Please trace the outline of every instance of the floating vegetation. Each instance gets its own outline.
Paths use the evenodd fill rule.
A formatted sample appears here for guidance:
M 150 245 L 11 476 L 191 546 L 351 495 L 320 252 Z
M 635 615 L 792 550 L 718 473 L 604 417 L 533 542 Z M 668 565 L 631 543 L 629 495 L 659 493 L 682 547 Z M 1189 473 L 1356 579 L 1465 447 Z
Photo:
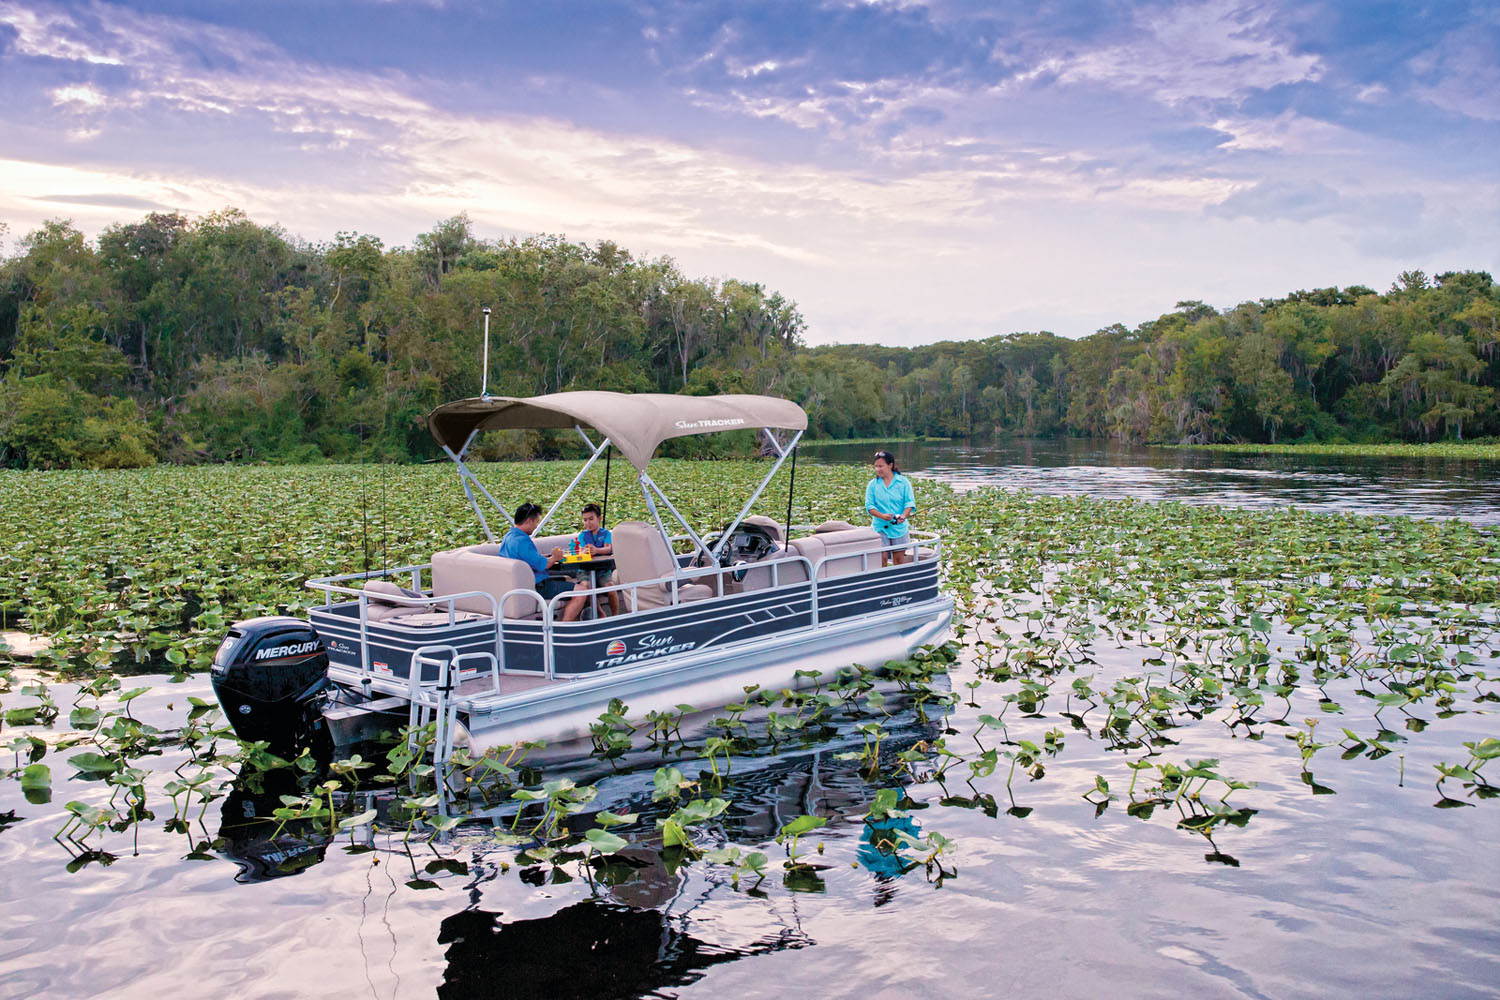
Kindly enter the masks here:
M 1251 454 L 1351 458 L 1392 458 L 1500 461 L 1500 444 L 1492 438 L 1480 441 L 1441 441 L 1425 443 L 1331 444 L 1253 444 L 1175 445 L 1171 447 L 1231 454 Z
M 740 701 L 704 713 L 687 704 L 642 718 L 612 703 L 572 755 L 531 743 L 456 756 L 446 776 L 429 763 L 432 728 L 393 731 L 383 744 L 285 760 L 234 738 L 211 701 L 128 682 L 132 670 L 185 676 L 204 667 L 229 621 L 260 614 L 301 612 L 314 598 L 299 585 L 308 576 L 360 566 L 425 561 L 433 550 L 472 539 L 461 497 L 448 497 L 435 470 L 348 468 L 159 470 L 130 473 L 0 474 L 0 486 L 28 499 L 0 512 L 8 538 L 0 600 L 10 621 L 54 639 L 54 651 L 32 667 L 0 666 L 0 767 L 32 807 L 52 810 L 69 865 L 106 864 L 133 847 L 146 823 L 182 839 L 185 857 L 242 856 L 246 840 L 273 846 L 279 872 L 314 863 L 331 843 L 400 855 L 415 889 L 437 888 L 466 864 L 454 851 L 503 852 L 503 866 L 529 880 L 629 880 L 639 864 L 710 865 L 743 892 L 778 876 L 787 891 L 821 892 L 830 865 L 864 867 L 883 876 L 922 871 L 935 887 L 963 871 L 964 841 L 943 832 L 957 809 L 1003 824 L 1075 808 L 1074 823 L 1137 821 L 1205 842 L 1210 863 L 1240 864 L 1223 842 L 1292 795 L 1339 795 L 1341 767 L 1377 768 L 1392 788 L 1430 784 L 1434 806 L 1480 808 L 1500 790 L 1486 766 L 1500 751 L 1492 707 L 1500 697 L 1500 536 L 1459 522 L 1156 505 L 920 486 L 921 526 L 945 532 L 947 586 L 960 601 L 955 641 L 902 662 L 806 676 L 795 690 L 747 689 Z M 684 498 L 687 516 L 714 521 L 719 501 L 759 473 L 754 463 L 664 463 L 659 478 Z M 810 466 L 796 520 L 856 517 L 864 470 Z M 508 496 L 547 497 L 569 480 L 572 465 L 528 465 L 483 473 L 512 484 Z M 785 809 L 774 789 L 801 768 L 819 769 L 820 808 Z M 1035 792 L 1064 781 L 1071 807 Z M 642 513 L 612 498 L 614 521 Z M 223 816 L 218 832 L 208 829 L 212 804 Z

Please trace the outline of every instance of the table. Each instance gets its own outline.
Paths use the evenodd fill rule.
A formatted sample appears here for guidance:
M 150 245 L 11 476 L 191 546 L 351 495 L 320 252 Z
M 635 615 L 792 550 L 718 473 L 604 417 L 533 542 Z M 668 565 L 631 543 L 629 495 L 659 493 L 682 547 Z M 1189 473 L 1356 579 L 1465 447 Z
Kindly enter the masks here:
M 615 570 L 615 560 L 611 557 L 593 557 L 583 554 L 565 556 L 563 561 L 550 571 L 550 575 L 561 578 L 571 577 L 581 572 L 589 574 L 591 586 L 595 591 L 598 587 L 598 576 L 602 574 L 607 575 Z M 591 592 L 589 607 L 593 617 L 598 618 L 598 598 Z

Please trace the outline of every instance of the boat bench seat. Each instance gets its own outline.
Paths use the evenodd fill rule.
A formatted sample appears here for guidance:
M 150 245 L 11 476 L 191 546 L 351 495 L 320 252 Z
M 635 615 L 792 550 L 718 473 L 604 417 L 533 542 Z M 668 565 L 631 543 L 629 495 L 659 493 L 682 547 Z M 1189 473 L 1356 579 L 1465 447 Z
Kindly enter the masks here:
M 818 573 L 819 580 L 855 574 L 866 571 L 866 559 L 860 554 L 868 552 L 876 553 L 885 546 L 885 539 L 872 528 L 855 527 L 846 529 L 819 532 L 814 535 L 795 539 L 789 544 L 792 552 L 805 558 L 814 566 L 825 559 Z M 787 579 L 806 580 L 806 567 L 798 564 L 794 572 L 787 574 Z M 868 557 L 868 569 L 880 569 L 879 555 Z
M 408 589 L 386 580 L 368 580 L 362 588 L 367 597 L 365 616 L 368 621 L 386 621 L 397 618 L 403 618 L 430 613 L 436 611 L 436 606 L 430 603 L 412 604 L 383 599 L 388 597 L 419 598 L 426 596 L 419 592 Z
M 514 590 L 531 591 L 530 595 L 517 594 L 504 599 L 503 615 L 506 619 L 540 620 L 542 602 L 535 590 L 535 575 L 525 562 L 500 556 L 498 544 L 480 544 L 435 553 L 431 561 L 432 595 L 437 597 L 470 592 L 488 594 L 499 601 L 509 592 Z M 453 603 L 457 609 L 487 616 L 493 613 L 492 604 L 480 597 L 460 598 Z
M 579 537 L 575 533 L 559 535 L 533 537 L 533 542 L 539 551 L 544 557 L 549 555 L 554 548 L 559 548 L 567 552 L 571 552 L 571 546 Z
M 676 559 L 657 528 L 644 522 L 628 521 L 617 524 L 612 533 L 614 557 L 619 584 L 629 584 L 673 576 L 677 565 Z M 619 591 L 625 607 L 630 607 L 632 592 L 635 596 L 634 611 L 666 606 L 671 603 L 672 585 L 668 582 Z M 715 597 L 714 588 L 705 584 L 682 582 L 677 587 L 679 602 L 683 603 Z
M 769 564 L 794 557 L 798 554 L 783 546 L 779 547 L 758 561 L 744 566 L 732 566 L 729 570 L 743 570 L 743 579 L 735 583 L 730 575 L 726 589 L 730 594 L 770 588 L 775 585 L 807 581 L 806 567 L 798 563 L 781 566 L 774 573 Z

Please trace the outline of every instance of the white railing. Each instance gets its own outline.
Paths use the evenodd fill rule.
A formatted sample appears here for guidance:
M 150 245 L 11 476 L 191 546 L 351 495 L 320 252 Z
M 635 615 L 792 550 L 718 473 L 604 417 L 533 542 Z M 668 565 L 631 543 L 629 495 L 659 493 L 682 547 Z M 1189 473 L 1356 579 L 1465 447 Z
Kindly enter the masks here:
M 615 592 L 628 595 L 630 607 L 621 617 L 640 612 L 639 589 L 662 586 L 670 599 L 662 607 L 682 606 L 679 584 L 718 579 L 715 596 L 693 604 L 712 602 L 781 588 L 783 572 L 800 565 L 807 579 L 789 582 L 810 584 L 810 628 L 820 625 L 819 580 L 840 579 L 822 575 L 834 564 L 859 559 L 861 574 L 871 572 L 871 558 L 909 550 L 913 560 L 905 565 L 942 560 L 941 536 L 937 533 L 912 529 L 905 541 L 854 552 L 824 556 L 814 563 L 805 556 L 784 554 L 777 558 L 729 566 L 685 567 L 672 576 L 564 592 L 545 600 L 534 588 L 516 588 L 498 597 L 484 591 L 414 597 L 390 594 L 375 595 L 342 584 L 410 573 L 414 591 L 421 591 L 422 572 L 431 569 L 431 563 L 307 580 L 306 587 L 327 593 L 331 609 L 334 594 L 350 595 L 359 603 L 360 671 L 367 694 L 374 675 L 368 644 L 368 609 L 370 602 L 420 608 L 446 606 L 450 625 L 457 623 L 456 601 L 476 597 L 489 605 L 495 633 L 493 653 L 467 653 L 459 658 L 486 656 L 491 664 L 492 691 L 500 691 L 500 675 L 506 673 L 503 608 L 513 599 L 535 602 L 542 629 L 543 678 L 556 679 L 553 637 L 560 602 L 583 597 L 591 602 Z M 770 571 L 770 587 L 732 594 L 724 593 L 727 578 L 742 570 L 746 573 Z M 417 653 L 412 655 L 411 677 L 420 676 Z M 923 561 L 920 549 L 930 546 L 932 558 Z M 672 536 L 671 542 L 687 542 L 688 536 Z M 792 531 L 807 530 L 809 526 L 795 525 Z M 512 616 L 509 621 L 525 620 Z

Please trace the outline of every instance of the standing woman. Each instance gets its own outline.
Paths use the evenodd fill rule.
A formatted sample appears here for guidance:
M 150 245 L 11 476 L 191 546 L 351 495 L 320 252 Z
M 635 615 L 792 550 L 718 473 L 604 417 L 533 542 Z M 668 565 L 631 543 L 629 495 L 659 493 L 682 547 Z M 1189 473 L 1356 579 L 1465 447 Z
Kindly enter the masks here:
M 900 474 L 892 452 L 882 450 L 875 453 L 873 462 L 874 476 L 867 486 L 865 494 L 865 506 L 872 519 L 871 527 L 882 534 L 885 545 L 889 546 L 906 542 L 909 536 L 907 521 L 916 508 L 914 495 L 909 479 Z M 882 552 L 882 566 L 889 565 L 891 558 L 898 565 L 911 562 L 912 554 L 909 548 Z

